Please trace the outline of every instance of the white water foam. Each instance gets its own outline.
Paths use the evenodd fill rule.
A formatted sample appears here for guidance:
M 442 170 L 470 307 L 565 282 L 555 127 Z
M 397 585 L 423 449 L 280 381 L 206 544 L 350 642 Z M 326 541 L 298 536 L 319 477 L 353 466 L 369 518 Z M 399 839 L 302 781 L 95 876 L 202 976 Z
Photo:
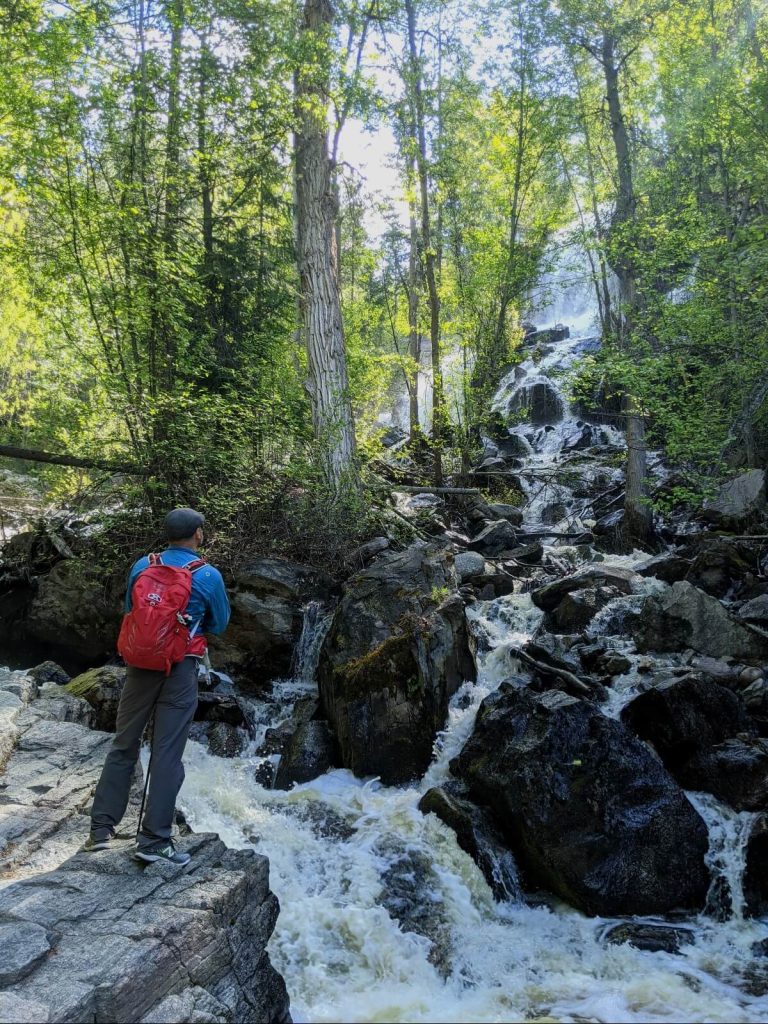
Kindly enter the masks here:
M 735 919 L 721 924 L 705 916 L 695 920 L 696 942 L 678 955 L 640 951 L 628 945 L 605 945 L 600 939 L 609 921 L 586 917 L 564 906 L 557 910 L 496 903 L 476 864 L 458 847 L 454 834 L 433 815 L 422 816 L 417 806 L 423 791 L 447 778 L 448 765 L 470 733 L 479 702 L 515 668 L 509 651 L 532 637 L 542 616 L 525 594 L 474 605 L 468 611 L 478 653 L 479 683 L 462 687 L 452 701 L 447 727 L 436 743 L 436 758 L 421 784 L 394 789 L 339 769 L 286 793 L 265 790 L 253 779 L 258 758 L 218 759 L 197 744 L 189 745 L 181 804 L 195 831 L 217 831 L 229 846 L 256 849 L 270 858 L 272 885 L 282 904 L 270 951 L 274 965 L 286 978 L 295 1021 L 316 1021 L 761 1021 L 768 1017 L 768 1000 L 738 989 L 750 967 L 752 944 L 768 936 L 768 923 Z M 432 964 L 433 941 L 401 924 L 385 907 L 385 872 L 397 871 L 410 856 L 428 865 L 417 889 L 419 903 L 433 911 L 450 937 L 447 973 Z M 733 874 L 741 870 L 744 855 L 733 847 L 722 855 Z

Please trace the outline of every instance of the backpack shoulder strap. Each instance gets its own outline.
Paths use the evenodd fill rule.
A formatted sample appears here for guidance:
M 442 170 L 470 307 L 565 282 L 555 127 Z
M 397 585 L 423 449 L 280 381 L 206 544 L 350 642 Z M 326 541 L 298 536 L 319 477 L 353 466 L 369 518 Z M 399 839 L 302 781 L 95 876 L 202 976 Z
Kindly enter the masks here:
M 184 566 L 191 574 L 195 572 L 207 564 L 205 560 L 198 558 L 191 561 Z
M 162 559 L 160 555 L 156 553 L 152 553 L 148 555 L 149 562 L 149 566 L 161 565 L 163 564 Z

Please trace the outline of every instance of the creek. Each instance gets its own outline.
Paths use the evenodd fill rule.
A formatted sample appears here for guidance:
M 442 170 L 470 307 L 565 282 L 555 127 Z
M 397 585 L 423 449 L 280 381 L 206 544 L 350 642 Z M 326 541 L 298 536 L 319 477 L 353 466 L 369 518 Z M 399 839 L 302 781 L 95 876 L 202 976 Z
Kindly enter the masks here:
M 768 922 L 745 918 L 741 889 L 747 836 L 753 815 L 736 813 L 706 794 L 689 794 L 709 828 L 712 884 L 710 911 L 673 921 L 689 931 L 691 942 L 675 954 L 606 943 L 605 936 L 618 919 L 589 918 L 554 900 L 534 904 L 495 901 L 481 872 L 441 821 L 418 810 L 419 797 L 449 776 L 448 765 L 470 735 L 479 703 L 516 667 L 509 652 L 534 636 L 543 616 L 525 593 L 470 604 L 467 611 L 476 650 L 478 682 L 464 685 L 452 700 L 446 729 L 436 740 L 433 761 L 423 780 L 411 786 L 389 787 L 338 769 L 284 793 L 263 788 L 255 778 L 262 759 L 254 754 L 266 729 L 288 718 L 294 701 L 316 690 L 313 680 L 325 621 L 314 606 L 306 620 L 292 679 L 275 684 L 269 702 L 251 702 L 259 733 L 241 757 L 227 760 L 211 756 L 203 746 L 191 743 L 180 804 L 195 831 L 217 831 L 231 847 L 256 849 L 270 858 L 272 884 L 282 908 L 269 950 L 275 967 L 285 976 L 296 1021 L 760 1021 L 768 1017 L 768 963 L 753 951 L 768 938 Z M 555 479 L 557 468 L 572 457 L 567 441 L 584 428 L 562 393 L 559 374 L 590 344 L 590 316 L 572 302 L 573 320 L 582 326 L 583 335 L 563 338 L 509 373 L 498 390 L 496 406 L 525 408 L 536 385 L 550 390 L 552 423 L 521 422 L 512 428 L 528 451 L 518 477 L 527 499 L 524 525 L 561 531 L 587 530 L 590 508 L 578 481 L 601 472 L 610 485 L 617 467 L 585 460 L 571 485 Z M 590 629 L 631 658 L 632 668 L 616 680 L 602 711 L 615 717 L 635 691 L 637 657 L 630 641 L 611 635 L 610 620 L 630 611 L 643 594 L 617 598 L 598 615 Z M 551 557 L 575 564 L 595 553 L 562 545 L 544 548 Z M 624 440 L 614 427 L 597 427 L 606 456 L 622 451 Z M 643 554 L 604 557 L 607 562 L 630 568 Z M 658 584 L 653 579 L 642 582 L 648 592 Z

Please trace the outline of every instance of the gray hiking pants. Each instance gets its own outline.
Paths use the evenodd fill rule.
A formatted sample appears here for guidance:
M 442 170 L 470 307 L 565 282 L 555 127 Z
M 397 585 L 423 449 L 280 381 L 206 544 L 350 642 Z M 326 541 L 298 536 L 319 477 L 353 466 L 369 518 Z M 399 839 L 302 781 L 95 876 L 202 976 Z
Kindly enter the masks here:
M 133 772 L 139 753 L 142 734 L 156 705 L 152 745 L 152 759 L 147 801 L 138 841 L 139 847 L 145 849 L 171 837 L 176 798 L 184 778 L 182 756 L 197 703 L 197 658 L 188 657 L 174 666 L 168 678 L 161 672 L 128 667 L 117 715 L 116 733 L 95 792 L 91 815 L 93 832 L 98 836 L 116 828 L 126 812 Z

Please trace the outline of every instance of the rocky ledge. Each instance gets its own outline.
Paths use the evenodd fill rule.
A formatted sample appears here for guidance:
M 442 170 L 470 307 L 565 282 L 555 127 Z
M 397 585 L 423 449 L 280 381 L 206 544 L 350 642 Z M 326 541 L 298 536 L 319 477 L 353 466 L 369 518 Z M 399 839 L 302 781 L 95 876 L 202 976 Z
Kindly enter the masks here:
M 130 840 L 116 841 L 115 848 L 95 855 L 77 852 L 88 827 L 87 811 L 110 736 L 89 728 L 93 710 L 82 699 L 47 688 L 41 691 L 27 675 L 5 673 L 0 679 L 0 748 L 5 766 L 0 779 L 0 873 L 0 1022 L 136 1021 L 157 1024 L 168 1022 L 290 1021 L 285 983 L 272 966 L 265 948 L 278 915 L 278 901 L 269 888 L 269 860 L 252 852 L 228 850 L 214 835 L 188 836 L 183 845 L 194 857 L 186 868 L 162 863 L 142 867 L 129 857 Z

